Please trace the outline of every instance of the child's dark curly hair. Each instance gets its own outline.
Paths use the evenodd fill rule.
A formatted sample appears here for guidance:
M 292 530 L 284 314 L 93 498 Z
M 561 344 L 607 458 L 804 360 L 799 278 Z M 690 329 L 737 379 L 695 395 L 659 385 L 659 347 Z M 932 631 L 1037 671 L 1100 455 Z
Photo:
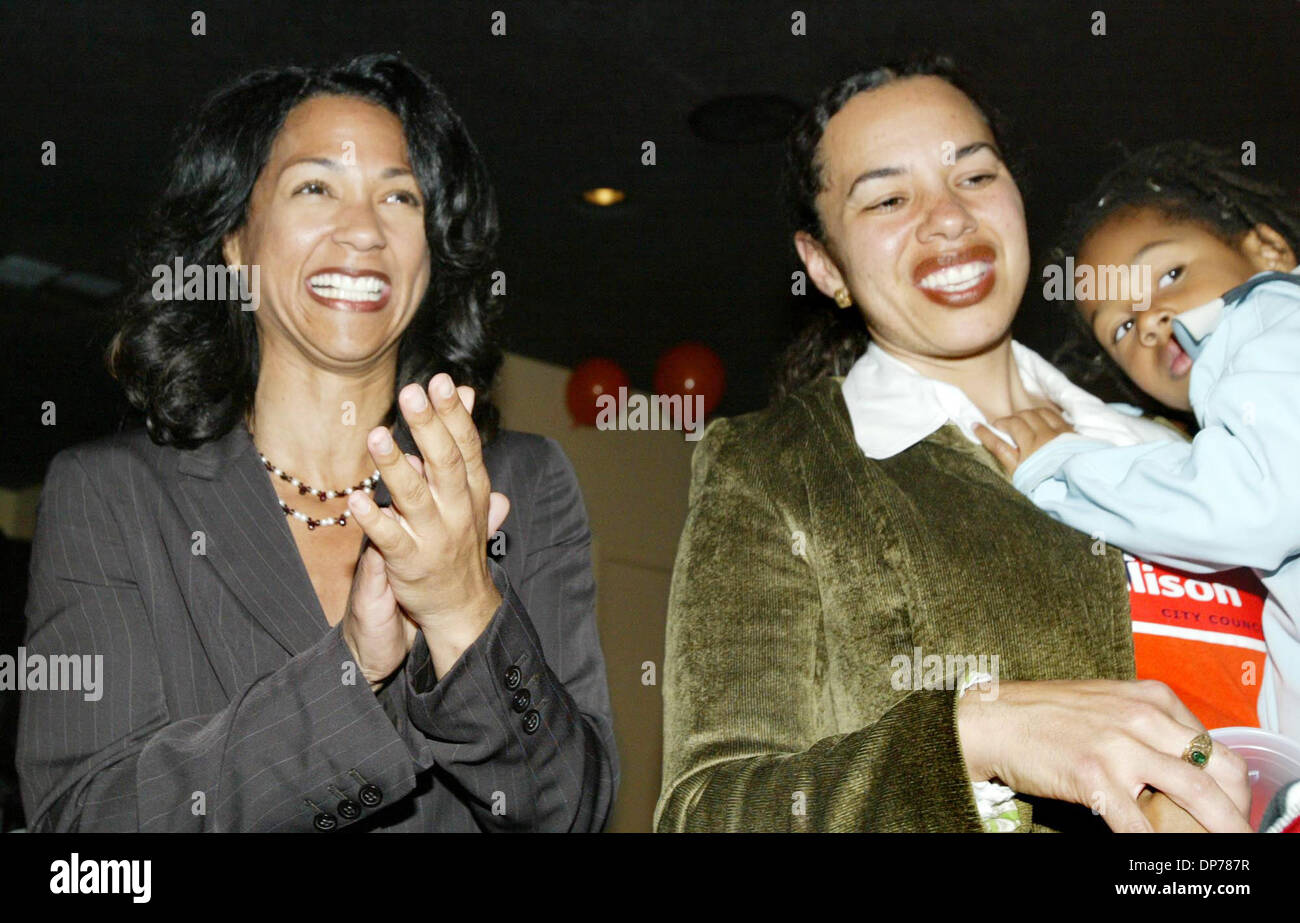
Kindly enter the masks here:
M 1140 209 L 1154 209 L 1171 220 L 1197 223 L 1233 247 L 1256 225 L 1267 225 L 1284 237 L 1293 250 L 1300 252 L 1300 203 L 1282 187 L 1254 174 L 1255 167 L 1243 166 L 1239 154 L 1186 140 L 1161 143 L 1139 151 L 1105 176 L 1086 200 L 1071 207 L 1060 243 L 1049 255 L 1049 262 L 1061 264 L 1067 256 L 1075 256 L 1086 239 L 1112 216 Z M 1087 388 L 1116 387 L 1134 403 L 1148 410 L 1170 415 L 1168 410 L 1131 384 L 1124 373 L 1096 341 L 1072 301 L 1059 302 L 1067 315 L 1067 340 L 1054 356 L 1054 362 Z

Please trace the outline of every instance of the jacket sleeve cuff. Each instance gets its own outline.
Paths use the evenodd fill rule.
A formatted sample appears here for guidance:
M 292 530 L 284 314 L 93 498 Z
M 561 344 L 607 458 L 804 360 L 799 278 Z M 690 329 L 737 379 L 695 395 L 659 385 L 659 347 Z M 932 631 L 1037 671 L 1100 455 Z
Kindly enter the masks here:
M 437 679 L 423 634 L 418 634 L 403 677 L 409 722 L 433 747 L 434 761 L 445 768 L 523 758 L 529 762 L 546 762 L 555 752 L 570 720 L 565 700 L 547 666 L 539 638 L 523 606 L 500 565 L 489 559 L 489 566 L 502 601 L 485 630 L 441 679 Z
M 924 690 L 911 693 L 886 712 L 872 729 L 879 746 L 866 768 L 874 777 L 866 788 L 883 810 L 866 828 L 872 830 L 979 832 L 984 830 L 958 736 L 956 715 L 958 696 L 954 690 Z M 925 741 L 927 745 L 917 747 L 917 741 Z
M 1081 453 L 1115 447 L 1110 444 L 1073 433 L 1064 433 L 1055 437 L 1033 453 L 1018 466 L 1012 477 L 1013 486 L 1024 495 L 1029 496 L 1044 482 L 1054 477 L 1071 458 Z
M 213 829 L 326 832 L 366 820 L 382 806 L 405 798 L 415 788 L 415 764 L 355 661 L 338 625 L 290 662 L 284 669 L 256 684 L 233 707 L 216 806 Z M 175 776 L 180 766 L 161 765 L 166 761 L 184 762 L 191 747 L 161 747 L 156 739 L 141 764 L 140 774 Z M 186 732 L 186 721 L 170 727 L 168 737 Z M 164 818 L 159 818 L 159 829 L 170 828 Z
M 303 817 L 311 815 L 311 826 L 318 831 L 341 828 L 367 820 L 374 812 L 407 796 L 415 788 L 416 752 L 404 744 L 400 729 L 386 712 L 383 701 L 373 693 L 359 670 L 338 624 L 326 637 L 324 659 L 330 664 L 352 665 L 356 682 L 345 685 L 345 700 L 336 704 L 354 720 L 331 718 L 341 728 L 352 726 L 331 735 L 334 745 L 319 777 L 302 799 Z M 318 807 L 312 808 L 308 799 Z

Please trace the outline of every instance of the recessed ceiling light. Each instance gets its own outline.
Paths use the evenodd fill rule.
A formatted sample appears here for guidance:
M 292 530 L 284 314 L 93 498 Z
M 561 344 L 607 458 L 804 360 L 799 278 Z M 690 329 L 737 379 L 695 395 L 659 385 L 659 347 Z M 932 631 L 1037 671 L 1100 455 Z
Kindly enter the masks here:
M 623 190 L 610 187 L 594 187 L 583 192 L 582 197 L 586 202 L 599 206 L 610 206 L 620 203 L 627 197 Z

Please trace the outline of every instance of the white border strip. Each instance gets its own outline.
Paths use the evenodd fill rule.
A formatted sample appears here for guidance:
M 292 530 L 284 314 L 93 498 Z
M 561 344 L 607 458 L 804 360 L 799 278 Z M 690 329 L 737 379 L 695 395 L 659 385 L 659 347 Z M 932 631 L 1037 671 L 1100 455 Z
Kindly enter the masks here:
M 1194 641 L 1244 648 L 1266 653 L 1267 648 L 1263 640 L 1225 633 L 1133 620 L 1132 627 L 1134 632 L 1173 637 Z

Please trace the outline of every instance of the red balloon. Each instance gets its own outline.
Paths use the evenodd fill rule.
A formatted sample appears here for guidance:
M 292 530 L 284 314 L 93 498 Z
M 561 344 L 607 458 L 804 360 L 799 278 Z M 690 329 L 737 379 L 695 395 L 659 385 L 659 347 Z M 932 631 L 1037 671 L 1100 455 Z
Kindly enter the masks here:
M 569 378 L 566 391 L 566 400 L 569 411 L 576 425 L 595 426 L 599 409 L 595 400 L 602 394 L 611 394 L 617 399 L 620 387 L 629 387 L 629 379 L 621 367 L 610 359 L 594 358 L 583 362 L 574 368 Z
M 657 364 L 654 377 L 654 385 L 656 394 L 690 396 L 703 395 L 704 414 L 710 414 L 715 409 L 722 398 L 725 380 L 724 367 L 720 358 L 706 345 L 696 342 L 685 342 L 674 347 L 663 354 Z

